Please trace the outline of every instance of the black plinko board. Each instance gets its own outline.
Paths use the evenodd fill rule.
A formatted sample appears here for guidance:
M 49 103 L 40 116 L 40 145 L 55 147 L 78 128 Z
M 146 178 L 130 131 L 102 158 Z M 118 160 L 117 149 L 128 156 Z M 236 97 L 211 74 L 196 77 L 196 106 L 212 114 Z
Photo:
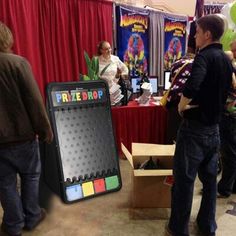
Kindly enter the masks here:
M 63 83 L 50 83 L 47 88 L 47 107 L 50 119 L 52 124 L 55 137 L 53 143 L 46 146 L 45 157 L 43 161 L 44 171 L 44 180 L 54 192 L 61 196 L 64 202 L 69 203 L 97 196 L 103 194 L 116 191 L 121 188 L 121 180 L 118 156 L 113 133 L 111 111 L 108 88 L 106 82 L 100 81 L 69 82 Z

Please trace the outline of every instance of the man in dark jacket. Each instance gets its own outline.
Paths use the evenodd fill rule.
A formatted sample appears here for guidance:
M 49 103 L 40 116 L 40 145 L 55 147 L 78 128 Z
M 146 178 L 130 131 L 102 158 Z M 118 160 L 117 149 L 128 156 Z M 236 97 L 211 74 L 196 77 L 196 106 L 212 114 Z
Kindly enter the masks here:
M 179 112 L 183 117 L 183 121 L 179 129 L 178 134 L 173 168 L 174 174 L 174 183 L 172 192 L 171 215 L 168 228 L 172 235 L 185 236 L 189 236 L 188 227 L 192 204 L 194 183 L 197 173 L 203 185 L 203 190 L 201 203 L 196 222 L 200 231 L 205 235 L 214 235 L 217 227 L 215 219 L 216 203 L 216 183 L 218 155 L 220 142 L 219 131 L 219 124 L 222 112 L 232 80 L 232 73 L 233 71 L 231 63 L 223 51 L 222 46 L 219 41 L 224 31 L 224 23 L 222 19 L 216 15 L 208 15 L 200 18 L 197 22 L 196 35 L 196 47 L 200 49 L 194 60 L 191 76 L 187 81 L 178 107 Z
M 221 178 L 218 184 L 218 189 L 219 197 L 228 198 L 232 193 L 236 193 L 236 77 L 235 79 L 236 73 L 236 67 L 234 67 L 234 75 L 232 85 L 228 95 L 227 101 L 220 125 L 221 143 L 221 157 L 223 169 Z M 234 41 L 230 44 L 233 57 L 232 60 L 236 58 L 236 41 Z
M 0 22 L 0 200 L 4 211 L 1 228 L 8 235 L 20 236 L 23 227 L 28 230 L 32 229 L 44 218 L 45 212 L 38 206 L 38 190 L 41 167 L 38 144 L 38 139 L 50 143 L 53 138 L 51 127 L 46 112 L 41 95 L 33 75 L 29 64 L 26 59 L 12 53 L 11 48 L 13 44 L 13 37 L 11 32 L 6 25 Z M 21 181 L 21 194 L 18 193 L 16 184 L 17 180 L 17 174 L 19 174 Z

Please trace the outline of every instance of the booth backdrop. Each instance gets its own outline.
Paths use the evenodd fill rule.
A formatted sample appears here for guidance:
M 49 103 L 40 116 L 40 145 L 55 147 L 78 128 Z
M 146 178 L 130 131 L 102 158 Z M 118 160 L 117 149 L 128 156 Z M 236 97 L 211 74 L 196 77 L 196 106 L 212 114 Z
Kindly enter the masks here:
M 43 95 L 45 94 L 45 86 L 50 82 L 54 81 L 58 82 L 73 81 L 78 80 L 80 73 L 86 73 L 86 69 L 84 57 L 84 49 L 91 55 L 96 53 L 96 46 L 98 42 L 105 39 L 112 43 L 113 32 L 112 29 L 113 22 L 112 18 L 113 8 L 112 2 L 96 0 L 1 0 L 0 3 L 0 21 L 6 23 L 12 31 L 15 39 L 14 48 L 14 52 L 27 58 L 30 62 L 37 82 Z
M 84 55 L 84 50 L 88 52 L 89 56 L 96 54 L 96 47 L 99 41 L 104 40 L 109 41 L 116 48 L 116 18 L 114 9 L 115 5 L 111 1 L 99 0 L 2 0 L 0 2 L 0 20 L 8 25 L 12 31 L 15 39 L 14 52 L 27 58 L 31 64 L 37 82 L 43 95 L 45 94 L 45 87 L 50 82 L 58 82 L 75 81 L 79 79 L 79 73 L 83 74 L 87 73 Z M 164 28 L 164 18 L 169 15 L 177 20 L 187 19 L 187 16 L 183 16 L 151 10 L 150 9 L 149 22 L 150 27 L 149 34 L 149 74 L 160 77 L 159 82 L 163 86 Z M 131 10 L 136 8 L 129 6 Z

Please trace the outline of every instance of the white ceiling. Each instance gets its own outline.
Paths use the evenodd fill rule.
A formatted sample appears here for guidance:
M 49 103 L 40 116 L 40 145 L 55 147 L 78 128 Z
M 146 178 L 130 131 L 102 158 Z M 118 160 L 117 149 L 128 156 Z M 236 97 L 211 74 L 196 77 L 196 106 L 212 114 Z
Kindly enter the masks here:
M 147 0 L 113 0 L 114 2 L 124 4 L 135 6 L 143 8 L 144 6 L 148 6 L 154 8 L 158 10 L 162 10 L 166 12 L 170 12 L 180 14 L 191 16 L 193 16 L 195 12 L 196 0 Z M 220 3 L 234 2 L 236 0 L 219 0 L 215 1 L 209 0 L 204 0 L 205 4 Z
M 159 10 L 167 12 L 175 13 L 192 16 L 194 15 L 195 9 L 196 0 L 165 0 L 161 1 L 157 0 L 114 0 L 114 2 L 124 4 L 131 5 L 139 7 L 143 7 L 146 6 Z
M 233 0 L 219 0 L 215 1 L 209 0 L 205 0 L 204 3 L 207 4 L 220 3 L 229 3 L 235 1 Z

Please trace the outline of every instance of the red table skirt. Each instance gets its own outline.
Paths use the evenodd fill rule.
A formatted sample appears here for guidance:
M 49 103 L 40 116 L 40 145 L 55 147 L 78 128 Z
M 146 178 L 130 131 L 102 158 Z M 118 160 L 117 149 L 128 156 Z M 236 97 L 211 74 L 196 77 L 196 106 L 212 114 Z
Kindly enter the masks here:
M 134 101 L 130 101 L 128 106 L 116 107 L 112 107 L 112 116 L 114 133 L 116 141 L 119 155 L 121 152 L 121 141 L 131 152 L 131 143 L 134 142 L 145 143 L 149 143 L 164 144 L 166 139 L 167 114 L 166 110 L 161 106 L 152 105 L 152 103 L 148 106 L 140 106 Z

